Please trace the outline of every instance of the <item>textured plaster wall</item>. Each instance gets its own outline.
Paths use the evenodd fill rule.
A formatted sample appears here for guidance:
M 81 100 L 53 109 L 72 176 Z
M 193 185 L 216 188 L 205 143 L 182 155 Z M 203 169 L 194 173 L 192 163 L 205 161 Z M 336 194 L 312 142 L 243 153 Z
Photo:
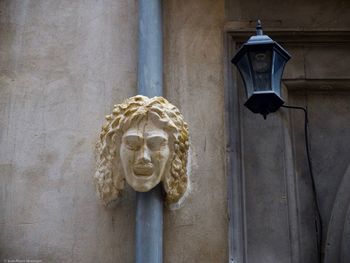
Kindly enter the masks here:
M 170 101 L 179 106 L 189 124 L 190 138 L 192 149 L 192 172 L 191 176 L 192 188 L 192 193 L 187 200 L 184 207 L 180 210 L 166 214 L 165 247 L 165 254 L 168 255 L 167 262 L 175 263 L 180 262 L 201 262 L 216 263 L 228 261 L 227 250 L 228 231 L 226 194 L 227 190 L 226 177 L 224 170 L 225 159 L 224 150 L 224 100 L 223 67 L 223 35 L 222 31 L 224 20 L 224 1 L 198 0 L 185 1 L 170 0 L 165 2 L 165 76 L 166 95 Z
M 96 199 L 92 178 L 95 167 L 93 148 L 104 118 L 114 103 L 136 93 L 136 1 L 125 0 L 87 1 L 8 0 L 0 2 L 1 17 L 0 32 L 0 106 L 0 175 L 0 259 L 37 259 L 46 262 L 133 262 L 133 242 L 134 194 L 128 192 L 116 210 L 106 211 Z
M 305 29 L 330 30 L 330 29 L 347 30 L 350 23 L 350 15 L 349 17 L 350 6 L 349 1 L 339 0 L 334 0 L 330 1 L 326 0 L 320 0 L 316 1 L 312 0 L 287 0 L 283 1 L 275 0 L 264 1 L 246 0 L 226 0 L 226 16 L 227 20 L 235 21 L 237 26 L 242 27 L 250 26 L 255 28 L 256 20 L 261 19 L 264 28 L 274 27 L 285 28 L 292 28 L 300 30 Z
M 0 225 L 0 259 L 33 259 L 51 262 L 133 262 L 135 193 L 128 188 L 119 204 L 112 210 L 105 210 L 96 198 L 92 178 L 95 168 L 93 149 L 104 115 L 108 113 L 114 104 L 136 93 L 137 29 L 137 1 L 127 0 L 78 0 L 74 1 L 32 0 L 2 0 L 0 4 Z M 226 179 L 224 171 L 222 33 L 224 14 L 224 1 L 180 1 L 164 1 L 165 63 L 165 93 L 168 99 L 182 110 L 191 132 L 192 162 L 191 174 L 192 192 L 181 210 L 165 212 L 165 262 L 227 262 L 227 250 Z

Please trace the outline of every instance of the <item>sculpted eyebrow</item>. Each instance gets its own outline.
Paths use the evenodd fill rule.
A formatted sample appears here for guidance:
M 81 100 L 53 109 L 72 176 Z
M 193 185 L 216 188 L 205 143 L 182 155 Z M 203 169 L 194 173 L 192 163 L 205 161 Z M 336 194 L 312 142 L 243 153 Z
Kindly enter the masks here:
M 126 140 L 139 140 L 143 138 L 139 135 L 137 134 L 136 134 L 128 134 L 122 137 Z
M 153 135 L 149 136 L 148 135 L 147 140 L 156 141 L 165 141 L 168 139 L 164 136 L 160 135 L 154 135 L 152 136 Z

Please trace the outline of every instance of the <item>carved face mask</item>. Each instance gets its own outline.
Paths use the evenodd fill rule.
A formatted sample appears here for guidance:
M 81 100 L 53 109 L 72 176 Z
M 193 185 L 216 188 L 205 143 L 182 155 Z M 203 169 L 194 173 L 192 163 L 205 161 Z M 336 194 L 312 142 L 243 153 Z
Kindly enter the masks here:
M 94 178 L 98 195 L 103 202 L 107 206 L 119 198 L 125 185 L 125 181 L 136 191 L 145 192 L 150 190 L 158 184 L 162 183 L 167 204 L 177 203 L 185 194 L 188 186 L 187 169 L 187 156 L 189 147 L 188 138 L 188 127 L 179 110 L 165 99 L 161 97 L 150 98 L 138 95 L 125 100 L 122 104 L 114 105 L 112 113 L 106 116 L 106 122 L 103 126 L 96 146 L 97 168 Z
M 168 169 L 170 157 L 172 156 L 169 146 L 169 138 L 167 132 L 160 128 L 150 119 L 143 118 L 141 121 L 130 126 L 128 130 L 123 134 L 120 149 L 120 157 L 125 177 L 128 184 L 135 190 L 141 192 L 145 192 L 150 190 L 163 180 L 164 174 Z

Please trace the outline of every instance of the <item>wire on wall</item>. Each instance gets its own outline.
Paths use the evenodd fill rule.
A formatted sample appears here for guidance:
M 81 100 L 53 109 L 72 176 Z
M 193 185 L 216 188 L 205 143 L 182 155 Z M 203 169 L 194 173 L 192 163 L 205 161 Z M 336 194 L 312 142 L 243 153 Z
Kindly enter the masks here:
M 317 248 L 319 256 L 319 262 L 321 262 L 322 258 L 322 226 L 323 226 L 321 217 L 316 188 L 313 171 L 312 167 L 312 163 L 310 155 L 309 141 L 308 130 L 308 114 L 307 109 L 299 106 L 282 105 L 281 107 L 282 107 L 290 109 L 302 110 L 304 113 L 304 125 L 305 145 L 307 158 L 310 176 L 311 180 L 312 190 L 314 198 L 315 210 L 316 210 L 315 221 L 315 225 L 317 237 Z

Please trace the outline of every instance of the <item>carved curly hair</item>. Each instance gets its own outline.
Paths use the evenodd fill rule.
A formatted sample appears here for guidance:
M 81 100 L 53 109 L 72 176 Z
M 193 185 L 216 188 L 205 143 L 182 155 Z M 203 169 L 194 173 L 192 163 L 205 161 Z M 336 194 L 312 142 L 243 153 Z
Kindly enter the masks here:
M 148 113 L 155 115 L 164 128 L 173 142 L 174 155 L 170 167 L 170 173 L 166 173 L 163 179 L 163 185 L 166 195 L 166 201 L 168 204 L 175 203 L 183 196 L 187 188 L 187 170 L 186 172 L 188 150 L 189 146 L 188 139 L 188 127 L 181 114 L 177 108 L 162 97 L 149 98 L 141 95 L 137 95 L 126 100 L 121 104 L 115 105 L 112 114 L 106 116 L 107 123 L 103 125 L 99 140 L 96 145 L 97 157 L 97 170 L 94 176 L 97 192 L 100 198 L 106 206 L 119 197 L 125 185 L 125 177 L 121 168 L 119 153 L 121 138 L 124 132 L 130 127 L 133 122 L 138 121 L 147 116 Z

